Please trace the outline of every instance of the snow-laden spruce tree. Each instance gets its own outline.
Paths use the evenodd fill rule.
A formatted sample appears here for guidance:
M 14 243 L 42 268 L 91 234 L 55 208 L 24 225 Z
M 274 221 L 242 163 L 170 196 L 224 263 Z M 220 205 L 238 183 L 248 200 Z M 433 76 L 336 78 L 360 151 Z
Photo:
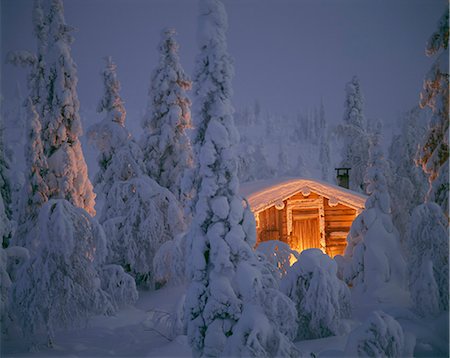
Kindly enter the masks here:
M 364 177 L 368 166 L 369 156 L 369 136 L 367 132 L 367 126 L 365 117 L 363 111 L 363 106 L 364 102 L 359 80 L 355 75 L 351 81 L 346 84 L 346 93 L 345 108 L 343 122 L 338 128 L 338 132 L 343 140 L 342 159 L 340 163 L 340 167 L 346 167 L 351 168 L 350 173 L 350 189 L 364 193 L 365 189 Z
M 48 45 L 48 19 L 45 15 L 41 0 L 33 0 L 33 6 L 32 19 L 34 35 L 37 43 L 37 48 L 35 52 L 23 51 L 9 52 L 7 55 L 7 62 L 16 66 L 28 67 L 30 71 L 27 78 L 27 85 L 32 102 L 40 116 L 43 116 L 44 110 L 44 103 L 47 97 L 46 88 L 45 73 L 46 69 L 45 64 L 45 57 Z
M 5 250 L 7 255 L 7 272 L 10 278 L 14 283 L 18 277 L 20 268 L 30 259 L 30 254 L 29 250 L 23 247 L 19 246 L 10 246 Z
M 392 215 L 393 222 L 395 226 L 399 231 L 402 243 L 404 243 L 408 234 L 409 223 L 412 211 L 417 205 L 423 203 L 428 187 L 427 179 L 422 169 L 416 166 L 415 160 L 419 144 L 425 133 L 426 125 L 426 113 L 417 106 L 401 116 L 401 134 L 395 135 L 392 139 L 389 149 L 389 160 L 390 178 L 388 178 L 388 184 L 391 201 Z
M 278 177 L 284 177 L 292 175 L 292 168 L 289 162 L 287 154 L 288 149 L 287 149 L 286 145 L 283 145 L 283 142 L 280 142 L 278 147 L 277 168 L 276 173 Z
M 48 42 L 45 54 L 45 87 L 47 96 L 43 105 L 44 112 L 42 134 L 44 146 L 44 153 L 47 157 L 48 163 L 48 172 L 45 179 L 50 189 L 49 198 L 65 199 L 77 206 L 86 210 L 90 215 L 94 215 L 95 195 L 87 173 L 87 169 L 80 142 L 78 138 L 82 133 L 81 122 L 79 115 L 79 103 L 76 90 L 77 80 L 76 66 L 71 56 L 71 45 L 73 38 L 70 33 L 72 29 L 65 21 L 62 0 L 49 0 L 48 11 L 45 18 L 48 29 Z
M 449 14 L 447 9 L 439 21 L 437 30 L 431 36 L 427 44 L 426 53 L 429 56 L 437 56 L 436 60 L 427 74 L 424 81 L 420 104 L 421 108 L 430 107 L 433 113 L 429 126 L 418 156 L 417 161 L 428 175 L 430 185 L 430 189 L 428 195 L 428 200 L 438 203 L 448 217 L 449 211 L 449 172 L 448 168 L 449 148 L 449 53 L 448 49 L 449 35 Z
M 0 319 L 1 333 L 2 335 L 5 331 L 10 319 L 8 314 L 9 310 L 9 292 L 11 285 L 11 279 L 8 274 L 6 270 L 8 257 L 6 253 L 6 250 L 0 247 Z M 2 199 L 0 195 L 0 210 L 2 203 Z
M 2 338 L 10 333 L 10 327 L 14 325 L 14 318 L 10 308 L 11 300 L 11 290 L 12 282 L 16 280 L 18 270 L 29 258 L 28 250 L 24 248 L 15 246 L 9 246 L 8 248 L 4 249 L 0 247 L 0 327 Z M 0 208 L 1 206 L 1 197 L 0 195 Z
M 393 136 L 389 149 L 388 159 L 393 162 L 396 174 L 409 179 L 413 184 L 415 188 L 414 197 L 416 195 L 417 205 L 424 200 L 426 189 L 426 178 L 422 170 L 416 166 L 415 160 L 419 145 L 426 132 L 429 115 L 428 111 L 422 110 L 417 106 L 402 114 L 399 119 L 401 133 L 397 135 Z
M 138 298 L 138 293 L 135 281 L 133 277 L 125 272 L 122 266 L 114 264 L 104 264 L 97 270 L 101 281 L 101 288 L 108 296 L 109 301 L 114 311 L 116 311 L 120 308 L 125 306 L 134 304 Z
M 310 131 L 311 123 L 309 113 L 301 113 L 297 114 L 297 120 L 298 124 L 296 128 L 296 133 L 298 136 L 298 138 L 304 141 L 309 141 L 311 140 Z
M 5 131 L 5 137 L 7 137 L 7 144 L 9 156 L 9 161 L 15 164 L 10 167 L 9 173 L 11 196 L 11 217 L 17 222 L 19 204 L 20 192 L 24 184 L 23 164 L 24 160 L 23 152 L 25 136 L 24 131 L 26 123 L 26 102 L 23 95 L 18 81 L 16 86 L 12 100 L 4 104 L 2 113 L 5 123 L 4 127 Z
M 39 115 L 43 117 L 43 106 L 47 97 L 47 93 L 45 77 L 46 66 L 45 57 L 47 51 L 49 34 L 48 33 L 48 19 L 44 14 L 44 10 L 42 6 L 41 0 L 34 0 L 32 17 L 34 34 L 37 42 L 37 49 L 35 55 L 32 55 L 33 61 L 29 63 L 33 67 L 28 77 L 28 86 L 33 104 L 37 107 L 36 109 Z
M 64 199 L 53 199 L 44 204 L 39 213 L 36 232 L 38 245 L 34 254 L 19 270 L 11 288 L 11 308 L 17 320 L 25 335 L 29 336 L 41 332 L 45 333 L 50 345 L 54 339 L 55 329 L 62 327 L 70 327 L 83 322 L 91 315 L 113 312 L 113 307 L 107 294 L 101 288 L 98 270 L 106 255 L 106 239 L 101 227 L 85 210 L 74 206 Z
M 192 166 L 192 148 L 186 131 L 192 127 L 190 109 L 191 103 L 186 93 L 191 87 L 191 82 L 181 66 L 178 54 L 178 45 L 174 37 L 176 33 L 174 29 L 167 29 L 162 32 L 162 37 L 159 47 L 159 63 L 152 76 L 149 92 L 149 103 L 147 112 L 142 123 L 144 134 L 141 142 L 147 174 L 160 185 L 168 189 L 182 202 L 189 199 L 188 194 L 183 190 L 181 182 L 185 171 Z
M 279 292 L 268 287 L 259 268 L 260 264 L 253 249 L 256 236 L 254 219 L 248 205 L 244 208 L 242 198 L 238 195 L 237 160 L 234 149 L 238 142 L 239 136 L 234 125 L 230 100 L 232 94 L 231 81 L 233 69 L 226 45 L 227 18 L 223 4 L 216 0 L 201 0 L 199 4 L 200 18 L 198 37 L 200 53 L 197 58 L 194 80 L 196 114 L 194 148 L 197 161 L 196 184 L 195 188 L 197 195 L 193 220 L 188 234 L 187 267 L 191 282 L 186 297 L 185 306 L 188 340 L 195 356 L 291 356 L 298 353 L 289 338 L 293 338 L 292 326 L 287 328 L 276 313 L 289 311 L 289 300 Z
M 448 311 L 449 305 L 449 263 L 448 252 L 449 248 L 448 227 L 448 222 L 442 210 L 437 204 L 431 202 L 420 205 L 414 209 L 411 220 L 410 227 L 405 246 L 408 248 L 409 280 L 410 290 L 412 299 L 418 312 L 423 315 L 433 315 L 443 311 Z
M 370 161 L 365 180 L 367 184 L 367 190 L 369 197 L 366 201 L 364 211 L 354 220 L 347 238 L 347 246 L 343 258 L 337 255 L 337 260 L 343 274 L 343 278 L 347 283 L 352 285 L 356 291 L 375 299 L 393 299 L 395 294 L 393 290 L 397 291 L 406 288 L 406 264 L 400 248 L 399 235 L 392 222 L 389 195 L 385 176 L 387 165 L 378 139 L 375 137 L 370 149 Z
M 27 79 L 28 96 L 26 101 L 22 101 L 19 105 L 22 110 L 27 109 L 25 115 L 26 119 L 24 125 L 25 132 L 29 130 L 29 123 L 36 114 L 41 122 L 44 116 L 44 105 L 48 95 L 46 85 L 45 70 L 45 58 L 47 50 L 48 38 L 48 16 L 45 15 L 41 0 L 34 0 L 32 18 L 34 34 L 37 44 L 37 48 L 35 52 L 23 51 L 8 53 L 7 60 L 11 64 L 29 68 Z M 25 188 L 28 184 L 25 177 L 25 183 L 20 183 L 22 188 L 17 190 L 18 195 L 15 201 L 18 220 L 23 219 L 23 205 Z M 24 151 L 25 161 L 27 160 L 28 142 L 29 131 L 25 135 L 25 147 Z M 24 229 L 19 223 L 18 228 L 24 234 Z M 28 103 L 31 98 L 31 105 Z M 49 5 L 47 1 L 47 10 Z
M 344 353 L 347 357 L 401 357 L 412 356 L 413 348 L 409 345 L 402 328 L 398 322 L 391 316 L 381 311 L 374 311 L 362 325 L 351 332 L 348 338 Z
M 337 274 L 337 265 L 330 257 L 324 254 L 319 249 L 310 249 L 304 251 L 299 255 L 297 260 L 288 271 L 281 284 L 282 291 L 295 303 L 298 315 L 298 329 L 297 338 L 302 340 L 307 339 L 313 339 L 342 334 L 345 327 L 342 323 L 342 319 L 349 318 L 351 313 L 350 291 L 345 283 L 338 279 Z
M 107 196 L 102 216 L 106 218 L 103 224 L 108 240 L 108 262 L 120 265 L 136 279 L 137 284 L 150 288 L 155 288 L 156 279 L 153 267 L 153 261 L 158 250 L 165 242 L 175 239 L 185 229 L 182 212 L 178 202 L 170 191 L 160 186 L 152 179 L 145 175 L 127 180 L 115 182 Z
M 0 238 L 2 238 L 2 248 L 8 247 L 12 229 L 12 224 L 9 218 L 7 217 L 4 202 L 2 197 L 0 194 Z
M 26 102 L 19 82 L 17 82 L 16 87 L 14 92 L 14 96 L 11 113 L 8 116 L 9 122 L 13 121 L 14 127 L 11 133 L 11 138 L 9 138 L 10 143 L 13 143 L 14 147 L 22 147 L 24 146 L 27 118 L 26 107 L 25 109 Z
M 251 171 L 256 179 L 267 179 L 275 177 L 276 173 L 276 169 L 272 167 L 268 161 L 265 149 L 261 140 L 255 144 L 254 148 L 253 157 L 253 166 Z
M 6 146 L 4 142 L 3 117 L 0 115 L 0 238 L 2 241 L 2 247 L 4 248 L 8 246 L 12 235 L 13 227 L 12 223 L 11 194 L 11 184 L 9 179 L 10 165 L 6 151 Z
M 186 246 L 185 233 L 182 233 L 174 238 L 163 243 L 155 253 L 153 261 L 153 274 L 154 280 L 160 284 L 164 284 L 169 283 L 173 285 L 178 285 L 186 282 Z
M 97 194 L 104 200 L 110 191 L 113 185 L 116 181 L 123 181 L 140 176 L 143 172 L 142 155 L 140 149 L 135 142 L 131 139 L 131 135 L 125 126 L 126 112 L 123 101 L 120 95 L 120 83 L 116 74 L 117 67 L 110 57 L 105 57 L 106 65 L 101 74 L 104 88 L 104 92 L 97 108 L 98 113 L 104 113 L 104 119 L 88 128 L 87 134 L 90 141 L 94 143 L 99 151 L 98 160 L 99 170 L 96 175 L 94 183 Z M 100 222 L 103 222 L 108 218 L 104 216 L 105 209 L 100 213 Z
M 323 101 L 321 101 L 319 113 L 319 143 L 320 149 L 319 156 L 319 160 L 321 168 L 321 179 L 324 181 L 330 181 L 330 170 L 331 166 L 330 153 L 330 143 L 327 123 L 325 117 L 325 110 L 324 106 Z
M 123 101 L 120 95 L 120 83 L 118 80 L 116 71 L 117 67 L 110 56 L 105 58 L 106 66 L 102 73 L 102 76 L 104 88 L 104 92 L 103 96 L 99 102 L 97 108 L 97 112 L 100 113 L 105 112 L 105 119 L 117 123 L 123 127 L 125 126 L 126 112 Z
M 18 277 L 21 267 L 30 259 L 29 251 L 25 248 L 17 246 L 10 246 L 6 249 L 0 248 L 0 321 L 1 333 L 7 335 L 11 333 L 10 328 L 14 328 L 14 317 L 10 308 L 11 296 L 11 288 L 12 284 Z M 0 209 L 1 207 L 1 196 L 0 198 Z
M 290 262 L 292 256 L 297 260 L 299 255 L 297 251 L 291 249 L 287 243 L 276 240 L 267 240 L 269 241 L 260 242 L 257 247 L 256 250 L 259 254 L 264 256 L 266 260 L 271 266 L 271 271 L 273 271 L 276 278 L 280 281 L 287 273 L 291 265 Z
M 274 146 L 280 144 L 280 140 L 276 139 L 265 137 L 265 141 L 260 140 L 261 136 L 264 135 L 265 127 L 265 116 L 262 115 L 260 106 L 257 101 L 253 106 L 247 106 L 242 110 L 235 113 L 234 118 L 235 123 L 240 135 L 240 141 L 236 150 L 238 157 L 238 173 L 239 181 L 243 183 L 261 179 L 266 179 L 275 177 L 276 171 L 274 167 L 268 163 L 267 152 L 265 145 L 270 141 Z M 291 165 L 289 173 L 284 175 L 292 175 L 293 169 Z M 287 161 L 286 155 L 280 155 L 281 159 Z M 281 168 L 282 173 L 286 171 L 285 167 Z
M 17 230 L 13 240 L 13 245 L 23 246 L 33 251 L 36 246 L 36 235 L 33 234 L 33 229 L 35 228 L 39 210 L 48 199 L 49 195 L 49 188 L 44 179 L 48 167 L 46 158 L 43 151 L 43 144 L 41 138 L 41 125 L 40 118 L 30 97 L 27 103 L 27 108 L 28 124 L 25 150 L 26 168 L 26 173 L 25 184 L 22 190 L 22 195 L 20 201 L 18 224 Z
M 116 66 L 110 58 L 106 58 L 106 67 L 102 74 L 104 89 L 104 94 L 98 106 L 98 112 L 106 112 L 103 120 L 89 128 L 88 135 L 90 140 L 94 142 L 99 151 L 99 171 L 96 177 L 96 189 L 104 199 L 104 204 L 100 214 L 100 222 L 106 231 L 108 252 L 107 263 L 121 265 L 125 270 L 133 275 L 137 282 L 153 288 L 155 281 L 153 270 L 153 260 L 156 252 L 163 243 L 175 238 L 184 228 L 182 213 L 178 202 L 171 193 L 144 174 L 143 156 L 139 146 L 135 143 L 125 126 L 126 112 L 119 92 L 120 84 L 117 78 Z
M 10 288 L 12 283 L 9 275 L 7 271 L 7 255 L 6 250 L 0 247 L 0 324 L 1 328 L 0 334 L 6 333 L 7 328 L 10 322 L 9 307 L 9 294 Z M 0 211 L 2 208 L 2 200 L 0 195 Z M 0 225 L 2 223 L 0 220 Z
M 238 177 L 240 182 L 243 183 L 252 181 L 256 179 L 256 173 L 254 173 L 254 169 L 256 165 L 256 162 L 254 157 L 255 153 L 255 148 L 251 141 L 251 137 L 244 135 L 240 135 L 240 141 L 239 146 L 237 151 L 238 155 Z

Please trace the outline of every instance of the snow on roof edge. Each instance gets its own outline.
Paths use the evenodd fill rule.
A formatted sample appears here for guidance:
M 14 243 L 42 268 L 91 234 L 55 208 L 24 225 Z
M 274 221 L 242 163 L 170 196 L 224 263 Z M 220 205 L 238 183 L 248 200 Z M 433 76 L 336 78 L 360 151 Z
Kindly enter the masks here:
M 357 210 L 364 208 L 367 196 L 317 179 L 297 178 L 276 178 L 278 179 L 263 180 L 252 182 L 242 184 L 240 192 L 248 201 L 253 212 L 258 213 L 276 204 L 276 202 L 282 201 L 300 192 L 306 188 L 328 199 L 335 199 L 344 205 L 349 206 Z

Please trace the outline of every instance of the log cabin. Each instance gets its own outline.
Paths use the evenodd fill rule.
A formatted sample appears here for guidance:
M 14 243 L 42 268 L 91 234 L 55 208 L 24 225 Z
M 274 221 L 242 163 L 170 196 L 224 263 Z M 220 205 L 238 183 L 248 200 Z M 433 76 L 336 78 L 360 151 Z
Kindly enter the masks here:
M 346 245 L 346 238 L 354 219 L 364 208 L 366 196 L 341 187 L 317 180 L 300 178 L 277 181 L 265 181 L 243 184 L 241 188 L 241 193 L 248 201 L 251 209 L 255 216 L 257 233 L 257 243 L 269 240 L 277 240 L 288 243 L 291 248 L 299 252 L 311 248 L 318 248 L 331 257 L 344 253 Z

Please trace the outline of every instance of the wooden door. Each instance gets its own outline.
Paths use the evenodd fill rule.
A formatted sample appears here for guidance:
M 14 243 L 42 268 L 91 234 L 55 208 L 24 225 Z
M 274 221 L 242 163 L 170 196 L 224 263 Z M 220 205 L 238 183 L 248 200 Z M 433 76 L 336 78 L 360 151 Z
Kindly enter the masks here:
M 315 214 L 311 213 L 309 209 L 308 212 L 300 210 L 295 210 L 295 214 L 293 211 L 293 221 L 291 241 L 291 247 L 296 250 L 300 252 L 307 249 L 312 248 L 320 248 L 320 238 L 319 221 L 318 212 Z

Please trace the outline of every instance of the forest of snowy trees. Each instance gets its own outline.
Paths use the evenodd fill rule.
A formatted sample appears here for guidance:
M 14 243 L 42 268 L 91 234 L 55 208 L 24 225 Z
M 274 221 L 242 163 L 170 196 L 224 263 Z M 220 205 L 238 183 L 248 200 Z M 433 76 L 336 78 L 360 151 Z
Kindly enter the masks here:
M 402 314 L 391 307 L 407 308 L 410 315 L 430 322 L 449 311 L 448 253 L 449 191 L 448 12 L 443 15 L 427 43 L 426 54 L 436 61 L 425 76 L 418 104 L 399 117 L 400 132 L 387 139 L 381 121 L 365 116 L 364 85 L 356 75 L 342 86 L 345 98 L 343 118 L 337 126 L 329 120 L 325 100 L 319 98 L 309 111 L 288 115 L 274 114 L 257 102 L 235 111 L 232 105 L 234 65 L 227 48 L 228 21 L 224 5 L 218 0 L 199 0 L 197 55 L 192 78 L 184 71 L 174 28 L 163 29 L 157 50 L 158 64 L 150 76 L 148 106 L 141 121 L 141 136 L 137 139 L 127 127 L 127 107 L 121 96 L 120 70 L 109 55 L 98 79 L 102 84 L 95 123 L 83 130 L 97 154 L 98 170 L 90 181 L 80 138 L 83 132 L 77 89 L 77 68 L 72 54 L 73 28 L 65 22 L 63 0 L 35 0 L 32 9 L 36 50 L 8 53 L 8 62 L 27 71 L 26 95 L 18 89 L 17 101 L 0 118 L 0 285 L 2 341 L 19 334 L 31 348 L 57 345 L 57 332 L 84 326 L 93 316 L 114 314 L 137 303 L 141 292 L 153 292 L 174 284 L 185 287 L 177 312 L 172 313 L 173 336 L 185 336 L 194 356 L 303 356 L 297 342 L 334 336 L 349 335 L 341 354 L 348 356 L 411 356 L 420 344 L 401 322 Z M 281 243 L 256 247 L 256 222 L 248 203 L 239 192 L 240 183 L 284 177 L 308 177 L 335 184 L 334 167 L 350 167 L 350 189 L 368 196 L 365 207 L 352 224 L 344 255 L 331 258 L 316 248 L 297 253 Z M 372 305 L 367 320 L 360 322 L 353 319 L 362 302 Z M 11 136 L 4 131 L 10 122 L 16 123 Z M 290 266 L 288 256 L 294 255 L 298 261 Z M 390 142 L 386 151 L 381 144 Z

